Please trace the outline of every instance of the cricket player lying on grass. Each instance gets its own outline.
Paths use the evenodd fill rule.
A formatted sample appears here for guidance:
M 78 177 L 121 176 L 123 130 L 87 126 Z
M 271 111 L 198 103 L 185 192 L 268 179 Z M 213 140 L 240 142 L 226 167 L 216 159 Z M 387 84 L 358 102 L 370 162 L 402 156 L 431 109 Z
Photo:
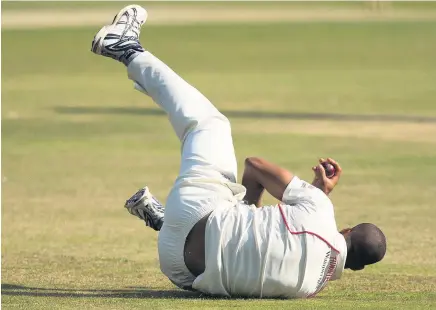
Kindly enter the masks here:
M 336 225 L 333 206 L 328 196 L 337 183 L 341 175 L 341 166 L 331 158 L 326 160 L 336 168 L 336 175 L 329 180 L 321 163 L 313 168 L 316 176 L 310 185 L 287 170 L 260 158 L 247 158 L 241 185 L 236 183 L 237 167 L 229 120 L 215 108 L 209 100 L 148 51 L 144 50 L 139 41 L 140 28 L 147 18 L 147 12 L 139 6 L 131 5 L 121 10 L 110 25 L 105 26 L 97 33 L 92 44 L 92 51 L 97 54 L 113 58 L 123 63 L 127 68 L 129 78 L 134 81 L 135 88 L 151 97 L 168 115 L 170 122 L 182 145 L 181 164 L 180 172 L 168 196 L 165 209 L 152 195 L 146 186 L 127 201 L 125 205 L 129 212 L 145 221 L 146 225 L 159 231 L 158 248 L 161 271 L 178 287 L 215 295 L 232 296 L 302 298 L 313 296 L 323 289 L 328 281 L 340 278 L 344 269 L 361 270 L 366 265 L 376 263 L 384 257 L 386 249 L 385 235 L 373 224 L 366 223 L 338 232 Z M 265 190 L 282 203 L 275 206 L 261 206 L 261 197 Z

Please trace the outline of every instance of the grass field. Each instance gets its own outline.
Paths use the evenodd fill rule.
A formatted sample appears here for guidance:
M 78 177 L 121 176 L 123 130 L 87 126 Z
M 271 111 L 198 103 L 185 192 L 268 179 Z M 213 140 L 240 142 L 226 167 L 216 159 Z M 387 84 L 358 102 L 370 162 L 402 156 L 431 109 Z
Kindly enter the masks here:
M 148 184 L 156 196 L 164 201 L 179 167 L 179 145 L 165 117 L 149 98 L 134 90 L 121 65 L 88 52 L 97 27 L 13 30 L 2 30 L 2 308 L 7 309 L 247 309 L 436 309 L 436 217 L 434 185 L 436 181 L 436 21 L 416 21 L 405 22 L 315 22 L 311 23 L 170 25 L 144 27 L 141 37 L 143 44 L 209 97 L 231 119 L 239 164 L 249 155 L 262 156 L 286 166 L 304 179 L 312 178 L 310 168 L 319 156 L 331 156 L 340 161 L 344 170 L 343 179 L 332 197 L 339 227 L 370 221 L 380 226 L 388 237 L 388 252 L 383 262 L 359 272 L 346 271 L 341 280 L 332 283 L 316 298 L 309 300 L 243 300 L 213 299 L 178 290 L 159 271 L 156 247 L 157 235 L 123 209 L 123 203 L 138 188 Z M 8 3 L 5 8 L 22 9 L 22 4 Z

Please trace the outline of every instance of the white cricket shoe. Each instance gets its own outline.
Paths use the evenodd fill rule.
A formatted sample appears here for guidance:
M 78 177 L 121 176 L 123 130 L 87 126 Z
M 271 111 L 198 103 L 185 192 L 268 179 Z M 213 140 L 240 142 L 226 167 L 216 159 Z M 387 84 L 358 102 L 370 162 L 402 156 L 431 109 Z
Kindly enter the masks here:
M 164 220 L 164 208 L 162 204 L 150 193 L 148 187 L 144 187 L 134 194 L 131 198 L 127 200 L 125 204 L 125 208 L 132 214 L 145 221 L 146 226 L 150 227 L 157 231 L 161 230 Z
M 101 29 L 95 36 L 92 45 L 91 51 L 97 54 L 115 59 L 123 63 L 127 66 L 140 52 L 144 52 L 144 50 L 139 42 L 140 29 L 147 19 L 147 11 L 139 5 L 129 5 L 122 9 L 113 19 L 112 24 L 104 26 Z

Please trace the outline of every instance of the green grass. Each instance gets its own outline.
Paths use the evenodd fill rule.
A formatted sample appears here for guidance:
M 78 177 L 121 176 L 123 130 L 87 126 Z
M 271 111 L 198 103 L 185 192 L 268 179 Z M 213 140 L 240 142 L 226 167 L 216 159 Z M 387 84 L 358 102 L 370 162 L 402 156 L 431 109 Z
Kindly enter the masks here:
M 272 300 L 233 300 L 202 298 L 176 289 L 159 271 L 156 248 L 157 235 L 122 209 L 123 202 L 139 187 L 147 184 L 163 201 L 176 175 L 179 164 L 179 146 L 166 119 L 149 99 L 134 91 L 121 65 L 89 53 L 90 42 L 97 29 L 69 29 L 2 32 L 2 306 L 6 309 L 186 309 L 225 309 L 230 308 L 285 309 L 430 309 L 436 307 L 435 201 L 436 143 L 435 135 L 436 60 L 434 56 L 436 23 L 323 23 L 256 25 L 155 26 L 143 29 L 142 42 L 206 95 L 231 118 L 238 163 L 250 155 L 264 156 L 288 167 L 303 178 L 311 178 L 310 168 L 318 156 L 332 156 L 340 161 L 344 169 L 343 180 L 333 196 L 338 226 L 342 227 L 366 221 L 375 222 L 385 231 L 388 239 L 388 252 L 384 261 L 361 272 L 345 272 L 341 280 L 332 283 L 315 299 L 294 301 Z M 352 119 L 347 122 L 329 119 L 329 113 L 360 115 L 403 115 L 402 132 L 393 130 L 395 123 Z M 413 123 L 412 115 L 429 117 L 427 123 Z M 364 133 L 375 126 L 382 128 L 379 134 L 369 135 Z M 311 120 L 314 113 L 325 114 L 326 120 Z M 426 139 L 413 133 L 423 128 Z M 255 111 L 265 118 L 252 117 Z

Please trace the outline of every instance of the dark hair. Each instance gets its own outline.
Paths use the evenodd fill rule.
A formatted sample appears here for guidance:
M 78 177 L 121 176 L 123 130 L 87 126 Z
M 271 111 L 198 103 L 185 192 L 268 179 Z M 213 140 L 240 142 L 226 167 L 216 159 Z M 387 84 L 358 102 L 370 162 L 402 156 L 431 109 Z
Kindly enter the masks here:
M 363 223 L 352 228 L 347 239 L 348 247 L 347 260 L 346 258 L 345 268 L 349 268 L 353 270 L 359 270 L 363 269 L 365 265 L 373 264 L 382 260 L 386 252 L 386 239 L 383 233 L 376 225 L 369 223 Z

